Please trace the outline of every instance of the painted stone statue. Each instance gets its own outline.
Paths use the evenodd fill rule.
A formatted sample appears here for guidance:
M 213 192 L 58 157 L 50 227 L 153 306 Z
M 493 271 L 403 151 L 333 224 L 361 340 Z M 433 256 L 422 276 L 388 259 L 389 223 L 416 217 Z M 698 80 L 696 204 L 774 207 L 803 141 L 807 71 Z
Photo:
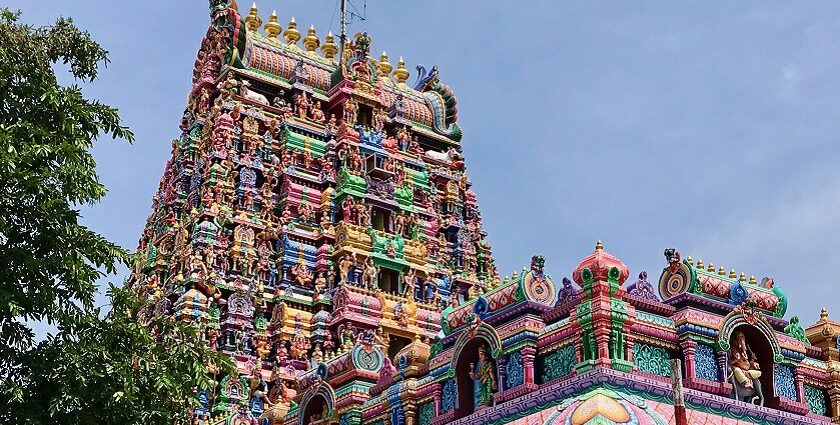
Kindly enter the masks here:
M 474 387 L 475 407 L 482 406 L 493 406 L 493 395 L 496 391 L 498 386 L 496 382 L 495 369 L 493 362 L 486 348 L 482 346 L 478 350 L 478 355 L 479 359 L 478 364 L 471 363 L 470 368 L 470 378 L 474 380 Z
M 734 377 L 738 383 L 749 389 L 753 388 L 753 381 L 760 378 L 762 375 L 759 364 L 755 355 L 747 343 L 743 332 L 737 332 L 735 335 L 735 340 L 730 351 L 730 364 Z

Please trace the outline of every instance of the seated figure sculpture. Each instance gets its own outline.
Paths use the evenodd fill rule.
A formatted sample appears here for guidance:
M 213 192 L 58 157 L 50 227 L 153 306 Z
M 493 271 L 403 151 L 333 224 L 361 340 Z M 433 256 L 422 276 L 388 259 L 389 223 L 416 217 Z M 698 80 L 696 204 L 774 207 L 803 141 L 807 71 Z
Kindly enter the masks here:
M 749 401 L 753 403 L 763 404 L 763 396 L 759 379 L 762 375 L 758 361 L 755 354 L 746 342 L 746 338 L 743 332 L 736 332 L 729 355 L 729 360 L 735 395 L 736 400 Z

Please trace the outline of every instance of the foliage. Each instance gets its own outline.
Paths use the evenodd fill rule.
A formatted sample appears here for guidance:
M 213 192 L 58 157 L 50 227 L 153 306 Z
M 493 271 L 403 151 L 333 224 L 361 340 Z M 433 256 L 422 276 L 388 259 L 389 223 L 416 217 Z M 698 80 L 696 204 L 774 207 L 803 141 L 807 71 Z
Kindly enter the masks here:
M 68 19 L 59 19 L 51 26 L 36 28 L 19 23 L 19 14 L 0 8 L 0 423 L 172 423 L 174 414 L 183 413 L 194 400 L 193 387 L 211 385 L 204 363 L 230 367 L 199 340 L 197 330 L 162 318 L 140 324 L 136 318 L 145 303 L 125 291 L 112 287 L 108 294 L 114 309 L 103 318 L 103 311 L 93 306 L 97 280 L 112 273 L 129 258 L 123 249 L 79 223 L 78 205 L 97 203 L 107 192 L 97 176 L 91 149 L 95 140 L 105 136 L 133 141 L 133 134 L 122 125 L 117 109 L 85 98 L 77 85 L 60 86 L 54 70 L 65 65 L 76 80 L 87 82 L 96 79 L 100 64 L 107 64 L 107 52 Z M 38 322 L 54 327 L 57 331 L 37 343 L 32 325 Z

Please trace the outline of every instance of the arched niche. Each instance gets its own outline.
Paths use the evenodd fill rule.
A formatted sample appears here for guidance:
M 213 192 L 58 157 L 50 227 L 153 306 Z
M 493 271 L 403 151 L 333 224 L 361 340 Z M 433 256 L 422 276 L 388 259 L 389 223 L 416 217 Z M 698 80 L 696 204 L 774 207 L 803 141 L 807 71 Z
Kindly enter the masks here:
M 306 390 L 302 398 L 298 418 L 299 425 L 317 424 L 317 425 L 333 423 L 332 418 L 334 412 L 335 400 L 335 394 L 332 388 L 325 382 L 321 382 Z
M 501 340 L 493 327 L 483 322 L 479 322 L 470 326 L 460 335 L 455 344 L 450 369 L 450 374 L 454 375 L 456 386 L 455 418 L 461 418 L 474 412 L 476 405 L 476 394 L 475 382 L 471 377 L 472 365 L 479 365 L 479 350 L 483 348 L 487 353 L 493 369 L 493 373 L 496 384 L 497 392 L 500 386 L 498 361 L 501 350 Z
M 726 316 L 718 334 L 717 347 L 719 351 L 730 353 L 738 334 L 743 333 L 747 344 L 754 353 L 760 366 L 761 375 L 760 379 L 762 392 L 765 398 L 765 406 L 774 408 L 778 407 L 778 398 L 774 397 L 775 393 L 774 376 L 775 364 L 783 362 L 783 357 L 779 343 L 774 331 L 761 313 L 754 310 L 749 305 L 742 305 L 735 308 L 730 314 Z M 730 372 L 730 365 L 727 363 L 727 377 Z
M 774 331 L 760 312 L 757 312 L 748 306 L 738 306 L 725 317 L 718 334 L 717 347 L 720 351 L 729 351 L 732 338 L 737 329 L 746 326 L 754 328 L 760 334 L 762 338 L 769 346 L 770 350 L 769 352 L 770 356 L 768 360 L 774 363 L 779 363 L 783 361 L 780 345 Z

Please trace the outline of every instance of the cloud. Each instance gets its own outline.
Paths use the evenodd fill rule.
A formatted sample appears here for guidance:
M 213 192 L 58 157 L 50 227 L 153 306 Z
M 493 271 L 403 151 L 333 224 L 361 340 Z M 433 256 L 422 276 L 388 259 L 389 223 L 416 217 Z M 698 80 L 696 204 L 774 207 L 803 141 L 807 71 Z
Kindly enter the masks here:
M 798 102 L 800 95 L 801 80 L 797 65 L 789 63 L 784 66 L 781 73 L 781 77 L 777 83 L 777 88 L 782 99 L 789 102 Z

